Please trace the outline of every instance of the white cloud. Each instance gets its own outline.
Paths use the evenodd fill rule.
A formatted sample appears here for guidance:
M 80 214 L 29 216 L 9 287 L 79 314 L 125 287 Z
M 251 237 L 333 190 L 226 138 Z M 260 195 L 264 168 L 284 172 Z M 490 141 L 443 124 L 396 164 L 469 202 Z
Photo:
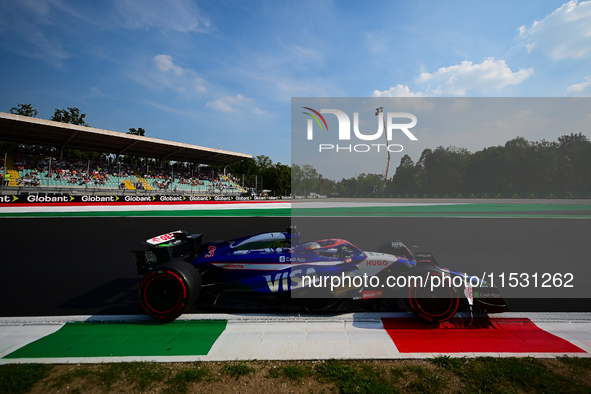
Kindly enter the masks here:
M 570 96 L 574 96 L 585 95 L 585 96 L 590 93 L 591 93 L 591 75 L 585 78 L 583 82 L 569 86 L 566 90 L 566 94 Z
M 231 112 L 235 111 L 234 107 L 232 106 L 230 102 L 232 99 L 232 97 L 227 97 L 206 103 L 206 106 L 220 111 L 227 112 Z
M 184 70 L 182 67 L 178 66 L 173 63 L 173 58 L 168 55 L 161 54 L 154 57 L 153 60 L 159 70 L 166 72 L 171 71 L 177 75 L 184 75 Z
M 372 94 L 373 97 L 422 97 L 425 95 L 420 92 L 412 92 L 408 86 L 399 84 L 387 90 L 383 91 L 375 90 Z
M 525 40 L 525 43 L 528 53 L 535 50 L 540 51 L 554 60 L 569 58 L 583 58 L 591 55 L 591 1 L 581 2 L 574 0 L 566 3 L 540 21 L 534 21 L 529 28 L 522 26 L 518 29 L 520 37 Z
M 161 54 L 154 57 L 153 60 L 157 70 L 153 75 L 153 80 L 161 86 L 165 86 L 184 93 L 203 93 L 207 91 L 206 85 L 206 81 L 201 78 L 196 71 L 188 68 L 184 68 L 175 64 L 173 58 L 169 55 Z
M 234 96 L 226 96 L 222 98 L 206 103 L 206 107 L 225 112 L 234 112 L 249 111 L 256 115 L 260 115 L 266 112 L 258 108 L 252 106 L 253 99 L 245 97 L 240 94 L 238 94 Z
M 496 60 L 493 58 L 487 58 L 482 63 L 474 64 L 470 61 L 462 61 L 460 64 L 447 67 L 439 68 L 435 73 L 421 73 L 417 79 L 417 83 L 427 85 L 427 91 L 429 95 L 451 95 L 464 96 L 470 91 L 486 93 L 495 90 L 499 90 L 508 85 L 518 84 L 533 74 L 533 68 L 523 69 L 513 72 L 507 65 L 504 60 Z
M 169 89 L 181 94 L 185 97 L 190 99 L 202 97 L 203 93 L 207 92 L 207 88 L 208 82 L 201 77 L 198 72 L 190 68 L 183 67 L 175 63 L 173 58 L 169 55 L 163 54 L 152 57 L 151 61 L 144 59 L 139 60 L 141 64 L 136 64 L 128 66 L 127 74 L 130 79 L 140 84 L 156 90 Z
M 139 2 L 134 0 L 117 0 L 114 4 L 116 11 L 121 19 L 124 27 L 131 29 L 143 29 L 158 28 L 166 30 L 171 30 L 183 32 L 208 32 L 211 28 L 211 24 L 209 20 L 197 6 L 195 3 L 188 0 L 171 0 L 167 1 L 155 0 L 144 0 Z

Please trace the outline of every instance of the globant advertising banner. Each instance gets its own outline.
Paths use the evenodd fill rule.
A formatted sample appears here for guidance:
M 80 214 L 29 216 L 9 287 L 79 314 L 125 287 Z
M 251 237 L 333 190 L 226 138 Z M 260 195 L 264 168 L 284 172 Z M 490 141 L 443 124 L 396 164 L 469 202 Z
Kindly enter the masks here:
M 122 204 L 129 203 L 175 203 L 208 202 L 240 201 L 244 202 L 255 201 L 290 200 L 290 196 L 195 196 L 173 195 L 127 195 L 123 196 L 109 195 L 73 195 L 58 193 L 22 193 L 17 195 L 6 195 L 0 196 L 0 205 L 5 204 L 57 204 L 61 203 L 66 204 L 80 203 L 89 204 L 114 203 Z

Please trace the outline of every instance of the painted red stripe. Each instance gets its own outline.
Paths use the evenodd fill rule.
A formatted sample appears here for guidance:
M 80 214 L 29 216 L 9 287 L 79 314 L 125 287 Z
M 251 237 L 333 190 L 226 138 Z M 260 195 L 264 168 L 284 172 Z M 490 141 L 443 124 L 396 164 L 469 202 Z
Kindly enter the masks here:
M 469 320 L 453 319 L 438 326 L 431 325 L 418 319 L 405 319 L 383 318 L 382 322 L 384 327 L 401 353 L 466 353 L 473 352 L 496 353 L 586 353 L 585 351 L 565 340 L 541 329 L 530 320 L 526 318 L 475 319 L 469 327 Z

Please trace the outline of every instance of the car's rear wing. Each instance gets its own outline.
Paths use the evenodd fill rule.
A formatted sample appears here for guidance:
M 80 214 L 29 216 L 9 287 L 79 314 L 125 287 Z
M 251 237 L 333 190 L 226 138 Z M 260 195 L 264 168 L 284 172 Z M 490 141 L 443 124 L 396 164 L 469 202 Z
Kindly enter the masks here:
M 183 231 L 176 231 L 148 239 L 143 243 L 148 246 L 148 250 L 132 251 L 135 259 L 138 273 L 142 275 L 146 273 L 151 269 L 159 265 L 175 259 L 190 261 L 194 258 L 203 239 L 203 234 L 193 234 Z

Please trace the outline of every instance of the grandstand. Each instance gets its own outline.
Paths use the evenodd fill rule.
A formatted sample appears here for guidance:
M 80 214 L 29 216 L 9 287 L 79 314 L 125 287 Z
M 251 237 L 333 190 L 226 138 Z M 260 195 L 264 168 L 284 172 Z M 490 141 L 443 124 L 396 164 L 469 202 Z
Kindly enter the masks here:
M 0 141 L 20 144 L 52 147 L 59 151 L 59 159 L 24 152 L 14 153 L 3 152 L 0 161 L 3 177 L 0 194 L 17 194 L 21 192 L 51 192 L 75 194 L 156 194 L 229 195 L 244 193 L 246 189 L 238 180 L 224 171 L 226 165 L 253 157 L 250 155 L 151 138 L 15 115 L 0 112 Z M 67 149 L 76 149 L 95 152 L 103 152 L 105 160 L 101 162 L 73 160 L 62 157 Z M 117 159 L 121 155 L 136 156 L 153 164 L 148 168 L 119 163 Z M 177 168 L 164 168 L 153 163 L 176 162 Z M 3 181 L 9 173 L 9 181 Z
M 40 172 L 31 168 L 19 170 L 10 169 L 11 174 L 10 183 L 4 187 L 12 192 L 28 192 L 39 191 L 80 193 L 87 194 L 105 193 L 114 194 L 139 194 L 168 194 L 172 193 L 180 194 L 215 195 L 231 195 L 243 193 L 245 189 L 224 176 L 217 180 L 188 180 L 180 178 L 169 179 L 165 182 L 161 182 L 158 178 L 146 178 L 140 175 L 121 175 L 117 174 L 111 175 L 101 175 L 95 171 L 88 176 L 78 177 L 66 172 Z

